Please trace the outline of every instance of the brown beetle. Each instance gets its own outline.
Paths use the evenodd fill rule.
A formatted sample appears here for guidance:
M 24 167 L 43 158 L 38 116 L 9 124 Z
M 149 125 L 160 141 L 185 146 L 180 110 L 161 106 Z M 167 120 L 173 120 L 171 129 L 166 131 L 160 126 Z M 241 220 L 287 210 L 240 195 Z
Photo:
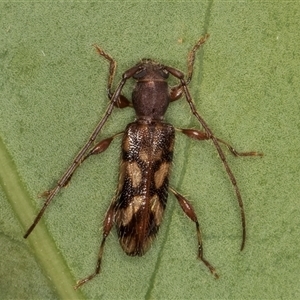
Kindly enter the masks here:
M 181 132 L 191 138 L 202 140 L 212 140 L 222 161 L 236 194 L 241 213 L 242 229 L 242 238 L 241 251 L 245 244 L 246 230 L 245 215 L 241 195 L 235 178 L 227 162 L 220 144 L 224 145 L 236 156 L 263 156 L 257 152 L 238 152 L 227 143 L 214 135 L 202 117 L 198 114 L 187 86 L 192 78 L 195 54 L 209 36 L 205 35 L 195 45 L 188 55 L 188 72 L 186 80 L 183 73 L 176 69 L 161 64 L 149 59 L 144 59 L 124 73 L 116 91 L 112 92 L 112 85 L 116 68 L 116 61 L 99 47 L 95 46 L 98 53 L 110 62 L 108 85 L 108 95 L 110 102 L 105 114 L 84 146 L 79 152 L 68 169 L 63 175 L 54 188 L 43 193 L 46 198 L 44 205 L 23 238 L 28 237 L 41 218 L 45 210 L 54 197 L 70 180 L 74 172 L 85 159 L 92 155 L 98 154 L 106 150 L 115 137 L 123 135 L 121 161 L 119 180 L 117 191 L 107 211 L 103 225 L 103 236 L 94 273 L 76 283 L 75 290 L 79 287 L 96 276 L 100 271 L 101 262 L 106 239 L 114 225 L 116 226 L 120 243 L 125 253 L 132 256 L 142 256 L 148 250 L 161 225 L 169 191 L 174 194 L 184 212 L 196 225 L 198 244 L 198 257 L 208 268 L 213 275 L 218 278 L 215 268 L 204 258 L 199 222 L 192 206 L 186 198 L 169 185 L 170 166 L 172 162 L 175 137 L 175 128 L 170 124 L 164 122 L 164 115 L 170 102 L 178 99 L 184 94 L 194 116 L 198 119 L 204 130 L 186 129 L 177 129 Z M 111 137 L 92 145 L 111 113 L 114 106 L 122 108 L 132 105 L 136 113 L 135 121 L 127 125 L 125 131 L 118 133 Z M 124 85 L 130 77 L 136 80 L 131 102 L 121 94 Z M 178 85 L 170 88 L 167 81 L 170 74 L 179 80 Z

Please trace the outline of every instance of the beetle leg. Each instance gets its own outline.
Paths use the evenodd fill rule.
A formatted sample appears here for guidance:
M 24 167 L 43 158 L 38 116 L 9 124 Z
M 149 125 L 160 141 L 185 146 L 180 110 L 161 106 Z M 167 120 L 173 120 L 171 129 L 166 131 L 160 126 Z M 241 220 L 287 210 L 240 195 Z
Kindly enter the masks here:
M 107 212 L 106 213 L 105 219 L 103 223 L 103 235 L 99 250 L 98 257 L 96 265 L 95 270 L 93 273 L 86 277 L 82 279 L 77 281 L 76 285 L 74 287 L 75 291 L 77 289 L 87 282 L 93 279 L 96 275 L 100 273 L 101 269 L 101 265 L 103 252 L 105 244 L 106 239 L 108 236 L 114 224 L 115 206 L 115 198 L 114 198 Z
M 205 35 L 199 39 L 192 49 L 188 54 L 188 72 L 187 76 L 186 83 L 189 84 L 192 78 L 194 68 L 194 64 L 195 58 L 196 53 L 199 49 L 206 41 L 209 37 L 209 34 L 207 34 Z
M 202 140 L 208 140 L 212 138 L 204 131 L 197 130 L 193 129 L 188 129 L 178 128 L 180 129 L 176 129 L 189 137 L 193 139 Z M 219 143 L 224 144 L 233 155 L 237 157 L 240 156 L 263 156 L 263 154 L 259 152 L 254 151 L 244 152 L 239 152 L 235 150 L 235 148 L 225 141 L 216 137 L 216 139 Z
M 196 53 L 200 47 L 204 44 L 209 37 L 209 34 L 204 35 L 206 36 L 200 38 L 189 53 L 188 54 L 188 60 L 187 58 L 188 64 L 188 70 L 186 82 L 187 86 L 189 84 L 192 78 L 194 67 L 195 57 Z M 170 93 L 170 102 L 180 99 L 183 94 L 184 93 L 182 84 L 181 83 L 171 88 Z
M 198 259 L 200 259 L 207 267 L 217 280 L 219 276 L 216 272 L 215 268 L 204 258 L 203 251 L 202 238 L 201 234 L 200 227 L 196 214 L 192 206 L 186 198 L 177 192 L 177 191 L 170 187 L 169 190 L 174 194 L 178 201 L 182 209 L 186 215 L 187 216 L 196 224 L 196 228 L 198 243 Z
M 85 156 L 81 158 L 81 160 L 72 171 L 61 185 L 61 189 L 62 188 L 68 185 L 72 177 L 76 170 L 86 159 L 92 155 L 99 154 L 105 151 L 109 146 L 114 138 L 124 133 L 122 132 L 117 134 L 116 134 L 113 136 L 106 139 L 102 140 L 95 145 Z M 48 197 L 49 194 L 51 194 L 52 190 L 47 190 L 39 195 L 39 197 Z
M 39 195 L 39 197 L 46 197 L 46 201 L 45 201 L 43 206 L 32 224 L 26 232 L 24 236 L 22 237 L 27 238 L 39 221 L 43 214 L 45 210 L 51 201 L 54 196 L 59 190 L 67 185 L 70 181 L 74 173 L 84 160 L 88 158 L 89 156 L 101 153 L 105 151 L 109 146 L 113 139 L 121 134 L 123 134 L 123 132 L 121 132 L 109 138 L 103 140 L 99 142 L 93 147 L 87 153 L 85 156 L 81 156 L 79 161 L 74 160 L 72 170 L 70 167 L 68 170 L 64 175 L 58 182 L 56 186 L 52 189 L 44 192 Z
M 109 63 L 109 74 L 107 86 L 107 90 L 108 98 L 111 99 L 113 95 L 112 88 L 113 80 L 114 80 L 117 63 L 112 57 L 101 48 L 97 45 L 94 45 L 95 48 L 99 55 L 105 58 Z M 118 99 L 115 103 L 114 105 L 119 108 L 124 108 L 130 106 L 132 106 L 132 104 L 125 96 L 121 95 L 119 95 Z

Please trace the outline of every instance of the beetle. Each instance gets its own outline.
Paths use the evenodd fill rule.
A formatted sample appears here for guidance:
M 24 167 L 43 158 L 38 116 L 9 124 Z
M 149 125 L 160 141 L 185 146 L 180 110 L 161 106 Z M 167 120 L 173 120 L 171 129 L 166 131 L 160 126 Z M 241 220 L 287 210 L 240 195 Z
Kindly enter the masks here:
M 170 167 L 172 162 L 175 138 L 175 130 L 174 126 L 164 121 L 164 116 L 170 102 L 180 99 L 184 95 L 190 107 L 191 111 L 203 128 L 202 130 L 177 128 L 178 131 L 193 139 L 212 141 L 219 155 L 235 191 L 240 210 L 242 227 L 242 236 L 241 251 L 244 247 L 246 236 L 246 226 L 245 215 L 242 198 L 235 177 L 228 164 L 221 145 L 225 145 L 234 156 L 262 156 L 262 154 L 254 151 L 248 152 L 237 152 L 231 145 L 215 136 L 207 124 L 197 111 L 188 88 L 190 82 L 192 78 L 196 51 L 205 43 L 210 35 L 206 35 L 200 38 L 188 54 L 188 72 L 185 80 L 184 73 L 170 66 L 161 64 L 151 59 L 143 59 L 135 65 L 123 73 L 122 78 L 114 92 L 111 91 L 116 69 L 116 61 L 100 47 L 94 44 L 96 51 L 110 63 L 107 87 L 107 92 L 110 102 L 104 115 L 94 130 L 86 143 L 76 156 L 54 188 L 41 194 L 46 198 L 44 204 L 24 236 L 26 239 L 40 220 L 46 209 L 56 194 L 69 183 L 73 174 L 80 164 L 89 157 L 104 152 L 109 146 L 114 138 L 122 135 L 121 160 L 118 184 L 116 192 L 106 213 L 103 225 L 103 235 L 95 270 L 92 274 L 78 281 L 74 288 L 78 288 L 95 277 L 100 271 L 101 263 L 105 242 L 113 226 L 116 226 L 120 244 L 125 253 L 131 256 L 142 256 L 147 252 L 159 230 L 167 202 L 168 193 L 172 192 L 186 216 L 194 222 L 196 226 L 198 249 L 198 257 L 215 277 L 219 277 L 214 267 L 204 258 L 200 226 L 194 209 L 189 201 L 169 184 Z M 94 144 L 95 141 L 103 126 L 112 112 L 114 107 L 124 108 L 131 105 L 135 111 L 136 116 L 134 121 L 128 124 L 125 130 Z M 130 77 L 136 81 L 130 102 L 122 93 L 123 87 Z M 170 75 L 176 78 L 179 82 L 176 86 L 170 87 L 167 80 Z

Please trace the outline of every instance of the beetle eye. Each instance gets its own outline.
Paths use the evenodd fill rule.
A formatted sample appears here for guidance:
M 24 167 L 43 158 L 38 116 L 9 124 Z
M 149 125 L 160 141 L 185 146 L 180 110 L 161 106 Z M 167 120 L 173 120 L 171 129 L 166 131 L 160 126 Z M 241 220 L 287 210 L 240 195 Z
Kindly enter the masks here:
M 146 75 L 146 68 L 144 67 L 140 67 L 136 72 L 133 77 L 135 79 L 140 79 Z
M 169 77 L 169 73 L 165 68 L 161 68 L 160 70 L 159 68 L 159 73 L 162 77 L 166 79 L 167 78 Z

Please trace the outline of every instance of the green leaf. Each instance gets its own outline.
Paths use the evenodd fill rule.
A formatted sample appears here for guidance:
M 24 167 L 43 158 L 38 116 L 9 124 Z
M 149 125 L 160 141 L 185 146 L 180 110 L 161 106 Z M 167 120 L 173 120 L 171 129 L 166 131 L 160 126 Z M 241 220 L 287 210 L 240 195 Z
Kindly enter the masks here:
M 0 289 L 1 299 L 51 299 L 55 298 L 118 299 L 185 299 L 296 298 L 299 294 L 299 199 L 299 77 L 300 63 L 299 44 L 300 8 L 296 2 L 208 2 L 102 1 L 98 3 L 72 3 L 43 2 L 1 3 L 0 68 L 0 166 L 1 228 Z M 86 161 L 74 175 L 69 185 L 54 199 L 36 228 L 26 241 L 22 238 L 43 203 L 37 195 L 55 185 L 104 113 L 108 102 L 106 95 L 108 64 L 96 52 L 92 45 L 97 43 L 118 61 L 115 87 L 122 73 L 144 57 L 149 57 L 186 72 L 187 53 L 201 36 L 208 31 L 210 38 L 197 54 L 193 79 L 189 87 L 199 112 L 217 136 L 227 141 L 240 151 L 256 150 L 264 152 L 264 158 L 234 158 L 225 150 L 226 155 L 239 184 L 245 205 L 248 233 L 245 250 L 240 254 L 241 232 L 239 209 L 232 187 L 211 142 L 197 142 L 177 133 L 171 184 L 192 202 L 201 224 L 205 256 L 218 271 L 221 279 L 215 280 L 202 263 L 197 260 L 195 225 L 184 215 L 174 197 L 170 196 L 161 230 L 150 251 L 140 258 L 126 256 L 121 250 L 114 229 L 106 242 L 101 274 L 78 291 L 72 290 L 75 282 L 93 272 L 101 239 L 102 222 L 117 184 L 121 140 L 116 139 L 105 153 Z M 171 103 L 165 119 L 176 127 L 200 128 L 185 100 Z M 131 109 L 115 110 L 100 136 L 104 138 L 122 130 L 135 116 Z M 130 80 L 123 91 L 129 98 L 134 83 Z

